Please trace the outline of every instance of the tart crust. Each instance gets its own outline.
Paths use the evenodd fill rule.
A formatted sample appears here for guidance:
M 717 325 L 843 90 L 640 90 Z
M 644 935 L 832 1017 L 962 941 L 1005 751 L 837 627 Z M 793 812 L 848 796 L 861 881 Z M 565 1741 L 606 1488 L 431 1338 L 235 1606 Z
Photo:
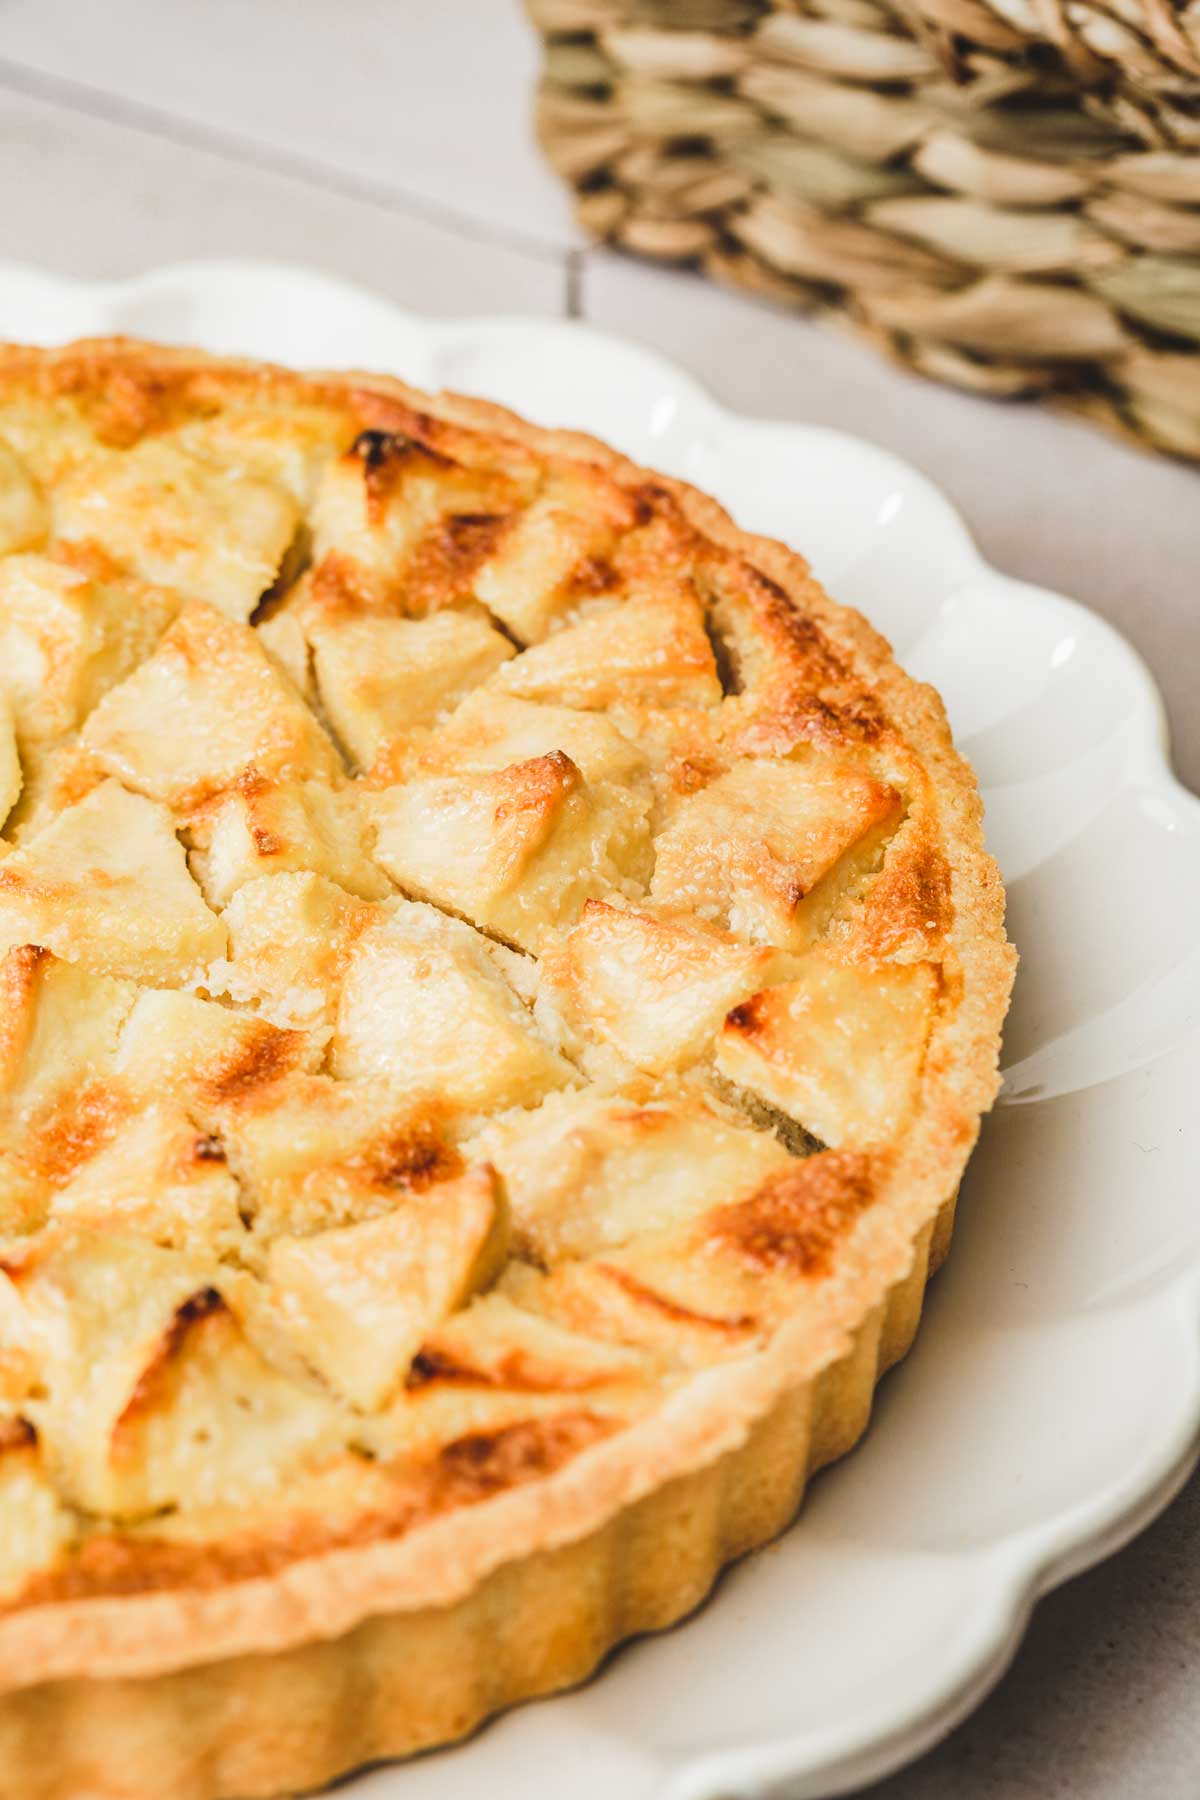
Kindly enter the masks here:
M 723 1564 L 777 1535 L 796 1514 L 809 1475 L 851 1448 L 867 1425 L 876 1379 L 906 1352 L 918 1326 L 926 1280 L 948 1251 L 958 1182 L 995 1088 L 999 1035 L 1015 961 L 1003 937 L 1003 889 L 983 846 L 975 777 L 954 750 L 939 698 L 898 669 L 884 640 L 858 615 L 828 600 L 800 557 L 780 544 L 739 531 L 717 503 L 684 484 L 639 468 L 590 437 L 538 429 L 496 407 L 450 394 L 431 399 L 397 381 L 367 374 L 307 377 L 116 340 L 46 352 L 0 351 L 0 384 L 57 370 L 65 391 L 104 393 L 113 403 L 115 435 L 147 430 L 142 414 L 188 370 L 203 369 L 208 392 L 241 395 L 255 382 L 304 402 L 317 387 L 415 411 L 553 457 L 600 466 L 630 490 L 652 484 L 704 538 L 749 560 L 823 637 L 911 748 L 931 784 L 946 862 L 911 861 L 885 897 L 877 927 L 882 956 L 892 936 L 941 908 L 957 981 L 952 1004 L 936 1010 L 910 1126 L 874 1170 L 870 1225 L 843 1238 L 821 1312 L 785 1320 L 761 1350 L 699 1370 L 656 1411 L 610 1432 L 582 1433 L 559 1465 L 431 1516 L 399 1535 L 296 1547 L 283 1566 L 235 1569 L 199 1550 L 184 1580 L 135 1592 L 58 1592 L 0 1615 L 0 1794 L 32 1800 L 148 1800 L 151 1794 L 205 1800 L 309 1789 L 363 1763 L 458 1738 L 500 1707 L 580 1681 L 624 1637 L 673 1624 L 703 1600 Z M 821 722 L 775 714 L 747 725 L 761 752 L 821 729 Z

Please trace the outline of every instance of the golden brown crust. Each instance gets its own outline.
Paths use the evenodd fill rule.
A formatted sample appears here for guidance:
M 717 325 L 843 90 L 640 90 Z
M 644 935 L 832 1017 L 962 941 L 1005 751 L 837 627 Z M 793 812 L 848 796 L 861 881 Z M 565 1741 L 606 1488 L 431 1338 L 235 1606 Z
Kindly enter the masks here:
M 369 504 L 379 512 L 416 462 L 452 456 L 470 468 L 475 433 L 511 445 L 512 473 L 491 508 L 468 504 L 443 528 L 417 585 L 431 593 L 460 588 L 513 528 L 509 515 L 538 457 L 600 467 L 613 482 L 612 523 L 576 560 L 573 595 L 606 592 L 616 562 L 659 551 L 658 520 L 673 516 L 700 546 L 717 617 L 729 616 L 720 656 L 736 711 L 725 741 L 677 754 L 682 769 L 711 756 L 696 784 L 740 756 L 784 756 L 815 745 L 851 755 L 886 738 L 897 744 L 896 780 L 909 784 L 908 835 L 841 946 L 845 957 L 914 959 L 936 942 L 953 1002 L 937 1008 L 910 1131 L 888 1156 L 835 1152 L 808 1161 L 718 1214 L 714 1240 L 765 1272 L 784 1266 L 817 1284 L 837 1253 L 838 1283 L 821 1285 L 822 1307 L 778 1320 L 755 1354 L 706 1368 L 652 1415 L 616 1429 L 583 1409 L 482 1445 L 443 1451 L 437 1505 L 405 1514 L 405 1530 L 363 1529 L 350 1540 L 312 1536 L 280 1555 L 185 1545 L 166 1553 L 136 1539 L 97 1539 L 66 1575 L 51 1575 L 0 1621 L 0 1684 L 17 1691 L 93 1677 L 160 1684 L 199 1664 L 236 1674 L 238 1657 L 291 1654 L 393 1617 L 473 1618 L 471 1596 L 529 1558 L 586 1556 L 630 1509 L 731 1465 L 798 1396 L 812 1397 L 892 1317 L 889 1357 L 900 1354 L 915 1323 L 929 1245 L 995 1091 L 998 1035 L 1012 977 L 999 876 L 982 847 L 980 805 L 972 772 L 955 752 L 937 694 L 906 677 L 867 622 L 827 598 L 800 557 L 780 544 L 741 532 L 718 504 L 684 484 L 636 467 L 590 437 L 535 428 L 493 405 L 450 395 L 429 398 L 394 380 L 366 375 L 302 377 L 188 352 L 104 340 L 53 353 L 0 349 L 0 393 L 14 387 L 83 399 L 104 442 L 128 447 L 238 393 L 354 410 L 359 428 L 349 452 L 367 467 Z M 841 1451 L 861 1427 L 862 1380 L 852 1403 L 842 1394 L 765 1518 L 745 1521 L 652 1605 L 612 1610 L 586 1652 L 574 1645 L 558 1665 L 524 1673 L 498 1703 L 579 1677 L 617 1636 L 674 1617 L 704 1591 L 720 1559 L 781 1528 L 795 1506 L 806 1469 Z M 412 1747 L 463 1730 L 493 1703 L 467 1704 L 454 1720 L 411 1717 L 343 1756 L 257 1768 L 239 1791 L 260 1793 L 317 1780 L 368 1755 Z M 266 1027 L 207 1077 L 205 1105 L 234 1106 L 298 1061 L 294 1034 Z M 369 610 L 379 599 L 327 558 L 313 577 L 318 605 Z M 25 1743 L 13 1701 L 0 1717 L 0 1742 Z M 234 1791 L 226 1774 L 186 1790 L 207 1795 Z M 5 964 L 5 981 L 37 980 L 35 966 Z M 454 1371 L 427 1360 L 421 1380 L 454 1381 Z M 545 787 L 549 758 L 530 764 Z M 150 1792 L 134 1778 L 119 1793 Z M 743 1319 L 719 1321 L 738 1336 Z
M 403 1534 L 437 1517 L 548 1476 L 582 1450 L 613 1433 L 615 1421 L 582 1411 L 523 1421 L 496 1431 L 471 1433 L 447 1443 L 421 1467 L 396 1482 L 388 1505 L 329 1519 L 314 1514 L 290 1519 L 276 1536 L 232 1531 L 219 1543 L 192 1544 L 155 1537 L 152 1528 L 136 1538 L 120 1535 L 90 1537 L 71 1563 L 35 1578 L 20 1597 L 23 1606 L 185 1589 L 204 1590 L 267 1577 L 300 1559 L 354 1548 Z M 177 1335 L 221 1308 L 220 1296 L 207 1289 L 178 1311 Z M 36 1443 L 36 1434 L 22 1421 L 14 1421 L 0 1441 L 0 1452 Z M 150 1381 L 166 1369 L 172 1346 L 165 1342 Z M 151 1400 L 149 1385 L 130 1402 L 130 1415 Z

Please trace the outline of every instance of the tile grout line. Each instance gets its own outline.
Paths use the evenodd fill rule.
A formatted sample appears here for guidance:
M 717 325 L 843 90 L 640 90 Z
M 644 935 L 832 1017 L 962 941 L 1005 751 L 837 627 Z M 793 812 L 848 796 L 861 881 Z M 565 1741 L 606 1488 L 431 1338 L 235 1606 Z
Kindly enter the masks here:
M 341 169 L 305 154 L 267 145 L 236 131 L 169 114 L 151 105 L 0 57 L 0 88 L 183 147 L 203 150 L 229 161 L 301 183 L 334 196 L 365 203 L 397 216 L 415 218 L 472 242 L 482 241 L 556 266 L 577 253 L 570 246 L 492 224 L 475 216 L 412 194 L 379 178 Z
M 564 315 L 569 320 L 578 321 L 585 318 L 585 283 L 587 251 L 583 248 L 574 248 L 566 250 L 564 265 L 565 284 L 564 299 Z

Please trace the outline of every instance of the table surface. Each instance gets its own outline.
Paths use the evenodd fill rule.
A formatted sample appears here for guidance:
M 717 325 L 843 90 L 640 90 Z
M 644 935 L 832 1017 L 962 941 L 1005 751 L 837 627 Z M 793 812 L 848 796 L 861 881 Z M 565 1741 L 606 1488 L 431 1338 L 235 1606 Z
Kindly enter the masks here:
M 512 0 L 445 0 L 431 8 L 385 0 L 173 0 L 111 0 L 101 9 L 59 0 L 3 0 L 0 23 L 0 255 L 79 275 L 116 278 L 183 257 L 249 255 L 305 262 L 364 283 L 410 307 L 444 315 L 505 311 L 576 316 L 665 350 L 738 411 L 840 427 L 896 452 L 925 471 L 957 504 L 986 556 L 1001 569 L 1083 600 L 1123 630 L 1149 663 L 1166 698 L 1177 772 L 1200 789 L 1200 489 L 1193 471 L 1153 460 L 1063 418 L 947 392 L 887 366 L 839 332 L 583 244 L 558 183 L 541 164 L 528 128 L 539 49 Z M 1011 1671 L 971 1719 L 922 1760 L 869 1790 L 874 1800 L 1192 1800 L 1200 1788 L 1200 1481 L 1193 1481 L 1161 1519 L 1121 1554 L 1041 1601 Z

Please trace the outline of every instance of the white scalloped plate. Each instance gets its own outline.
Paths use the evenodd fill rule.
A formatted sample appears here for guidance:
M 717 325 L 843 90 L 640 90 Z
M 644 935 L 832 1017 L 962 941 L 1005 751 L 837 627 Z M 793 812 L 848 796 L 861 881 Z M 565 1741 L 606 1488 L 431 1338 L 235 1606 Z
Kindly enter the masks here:
M 460 1748 L 358 1778 L 355 1800 L 517 1800 L 536 1771 L 569 1769 L 574 1800 L 725 1800 L 734 1795 L 803 1797 L 843 1792 L 921 1752 L 981 1698 L 1012 1656 L 1037 1593 L 1116 1547 L 1165 1505 L 1195 1461 L 1200 1412 L 1200 1215 L 1194 1170 L 1200 1145 L 1200 805 L 1169 774 L 1161 703 L 1148 673 L 1124 641 L 1080 606 L 989 570 L 946 501 L 904 463 L 839 433 L 732 417 L 665 360 L 576 324 L 513 319 L 434 324 L 315 274 L 271 265 L 195 263 L 112 286 L 79 285 L 17 267 L 0 267 L 0 335 L 35 342 L 117 331 L 310 365 L 371 367 L 496 398 L 548 424 L 580 426 L 719 495 L 742 523 L 801 546 L 836 596 L 859 606 L 890 636 L 908 669 L 938 686 L 987 796 L 990 841 L 1009 882 L 1010 928 L 1023 957 L 1006 1040 L 1006 1086 L 965 1181 L 955 1252 L 933 1289 L 915 1353 L 883 1387 L 865 1444 L 815 1484 L 797 1529 L 726 1576 L 714 1602 L 684 1627 L 626 1649 L 584 1690 L 510 1714 Z

